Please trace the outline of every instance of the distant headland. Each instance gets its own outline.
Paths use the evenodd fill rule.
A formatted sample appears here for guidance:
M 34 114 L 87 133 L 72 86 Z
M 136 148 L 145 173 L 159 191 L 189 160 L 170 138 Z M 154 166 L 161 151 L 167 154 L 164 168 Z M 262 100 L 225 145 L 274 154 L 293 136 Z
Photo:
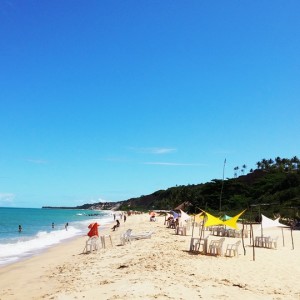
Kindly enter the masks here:
M 41 208 L 45 209 L 73 209 L 92 210 L 118 210 L 121 204 L 121 202 L 98 202 L 100 203 L 89 204 L 79 205 L 81 206 L 70 207 L 60 206 L 62 207 L 44 206 Z

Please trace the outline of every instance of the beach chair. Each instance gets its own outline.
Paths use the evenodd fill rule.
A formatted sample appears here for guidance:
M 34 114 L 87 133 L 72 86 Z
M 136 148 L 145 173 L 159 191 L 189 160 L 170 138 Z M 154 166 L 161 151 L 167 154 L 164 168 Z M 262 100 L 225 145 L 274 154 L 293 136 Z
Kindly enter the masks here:
M 230 237 L 235 237 L 235 230 L 233 229 L 227 229 L 227 236 Z
M 278 236 L 274 238 L 273 237 L 269 237 L 267 241 L 267 248 L 276 249 L 277 249 L 277 244 Z
M 175 230 L 175 233 L 178 235 L 182 235 L 186 236 L 188 234 L 186 233 L 187 229 L 186 226 L 177 226 Z
M 176 229 L 176 222 L 174 220 L 170 220 L 172 221 L 169 223 L 169 228 L 174 229 Z
M 209 253 L 212 255 L 220 255 L 221 257 L 222 253 L 222 247 L 225 240 L 225 238 L 222 238 L 218 240 L 213 240 L 210 242 L 209 249 Z
M 235 242 L 237 243 L 232 244 L 228 244 L 226 250 L 225 255 L 228 256 L 234 256 L 238 257 L 239 253 L 238 255 L 238 250 L 239 246 L 241 243 L 240 239 L 239 241 Z
M 106 246 L 106 239 L 109 239 L 111 246 L 113 246 L 112 239 L 110 234 L 106 235 L 101 235 L 100 237 L 102 248 L 104 248 L 105 250 Z
M 270 238 L 268 235 L 267 237 L 263 236 L 258 236 L 256 237 L 255 238 L 255 247 L 263 247 L 268 248 L 269 246 L 269 242 Z
M 125 245 L 127 242 L 130 243 L 130 238 L 132 230 L 133 229 L 127 229 L 125 233 L 121 234 L 120 238 L 121 244 L 121 245 Z
M 207 254 L 207 247 L 208 241 L 208 237 L 200 239 L 199 240 L 199 241 L 195 243 L 194 247 L 193 248 L 194 251 L 198 251 L 204 253 L 202 254 Z
M 99 237 L 97 236 L 93 236 L 89 238 L 86 242 L 85 249 L 84 247 L 83 253 L 85 253 L 92 252 L 94 250 L 98 250 L 99 248 Z

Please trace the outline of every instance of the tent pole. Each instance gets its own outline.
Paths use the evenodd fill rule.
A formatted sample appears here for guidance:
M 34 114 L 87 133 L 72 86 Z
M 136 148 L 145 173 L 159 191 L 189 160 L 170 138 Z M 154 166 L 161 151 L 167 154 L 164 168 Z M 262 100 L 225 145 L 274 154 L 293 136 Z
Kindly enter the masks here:
M 255 251 L 254 242 L 254 238 L 253 241 L 253 246 L 252 244 L 253 252 L 253 261 L 255 261 Z M 251 222 L 250 227 L 250 228 L 252 236 L 253 236 L 253 227 Z
M 285 244 L 284 235 L 283 228 L 281 228 L 282 232 L 283 246 L 284 248 Z
M 192 239 L 193 237 L 194 230 L 195 222 L 195 214 L 194 216 L 194 220 L 192 230 Z
M 289 228 L 291 228 L 291 232 L 292 246 L 292 250 L 294 250 L 294 244 L 292 231 L 293 231 L 292 227 Z
M 259 204 L 259 215 L 261 223 L 261 237 L 263 237 L 263 232 L 262 219 L 261 208 Z
M 201 230 L 199 240 L 199 244 L 201 244 L 201 243 L 202 234 L 204 239 L 204 217 L 203 219 L 201 227 Z M 199 249 L 200 251 L 200 247 L 199 245 Z M 204 245 L 203 248 L 204 250 Z M 205 254 L 205 249 L 204 252 Z
M 251 243 L 253 239 L 251 229 L 252 215 L 252 207 L 251 205 L 250 216 L 250 246 L 251 244 Z
M 201 244 L 202 233 L 203 231 L 203 224 L 202 222 L 201 229 L 201 230 L 199 234 L 199 243 Z
M 244 243 L 244 222 L 243 220 L 242 234 L 242 243 L 244 251 L 244 257 L 246 255 L 246 251 Z

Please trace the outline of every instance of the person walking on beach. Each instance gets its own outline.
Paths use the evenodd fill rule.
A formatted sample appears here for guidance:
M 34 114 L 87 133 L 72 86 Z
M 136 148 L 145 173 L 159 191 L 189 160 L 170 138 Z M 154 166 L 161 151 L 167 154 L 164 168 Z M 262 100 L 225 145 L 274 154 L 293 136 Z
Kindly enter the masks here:
M 65 225 L 65 229 L 68 230 L 68 221 Z
M 22 231 L 22 227 L 23 226 L 19 225 L 18 228 L 19 233 L 23 232 Z

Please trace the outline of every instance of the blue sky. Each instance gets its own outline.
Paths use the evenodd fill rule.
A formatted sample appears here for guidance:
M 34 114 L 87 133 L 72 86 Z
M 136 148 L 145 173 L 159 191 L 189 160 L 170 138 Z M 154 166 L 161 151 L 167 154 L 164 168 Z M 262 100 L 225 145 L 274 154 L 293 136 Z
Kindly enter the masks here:
M 121 1 L 2 0 L 0 4 L 0 107 L 1 115 L 0 138 L 0 206 L 33 207 L 65 205 L 71 206 L 100 201 L 117 201 L 148 194 L 177 185 L 196 184 L 222 178 L 223 164 L 226 157 L 225 178 L 233 178 L 235 166 L 247 165 L 249 169 L 262 159 L 299 156 L 300 66 L 300 1 L 168 1 Z

